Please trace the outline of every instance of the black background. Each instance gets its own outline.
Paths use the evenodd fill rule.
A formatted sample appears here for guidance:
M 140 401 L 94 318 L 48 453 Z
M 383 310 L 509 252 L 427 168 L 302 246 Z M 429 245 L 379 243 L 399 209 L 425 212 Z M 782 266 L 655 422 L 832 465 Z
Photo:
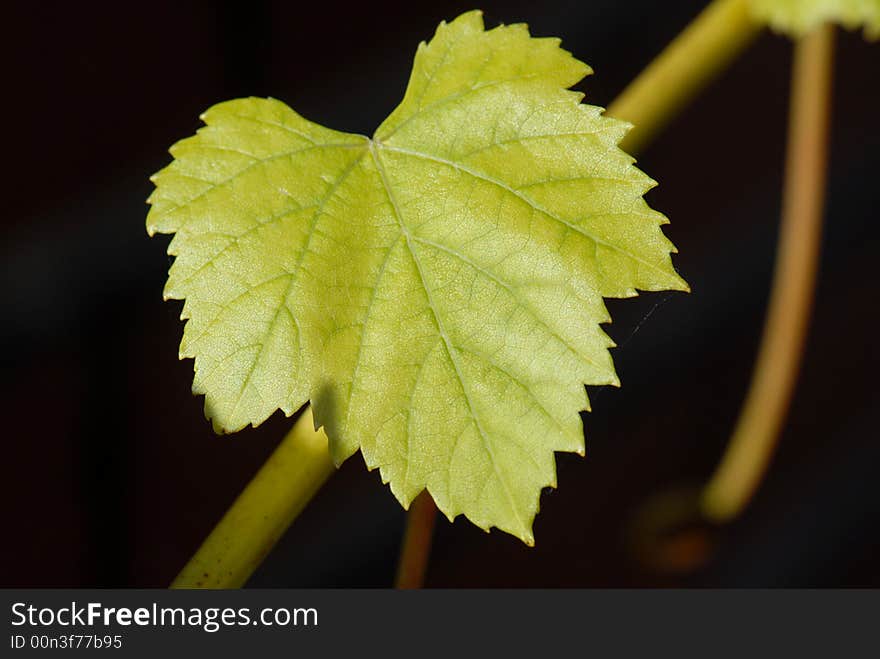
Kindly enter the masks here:
M 336 129 L 370 134 L 402 96 L 415 48 L 438 24 L 473 6 L 456 2 L 155 2 L 145 3 L 10 3 L 3 11 L 3 147 L 2 279 L 3 523 L 0 586 L 166 586 L 291 424 L 278 413 L 259 428 L 218 439 L 191 394 L 192 362 L 177 361 L 180 303 L 162 303 L 168 237 L 148 239 L 144 227 L 150 174 L 168 162 L 167 147 L 198 128 L 198 114 L 217 101 L 248 94 L 280 98 L 308 118 Z M 818 297 L 802 375 L 777 459 L 755 502 L 741 519 L 716 535 L 716 550 L 704 567 L 685 575 L 657 572 L 632 550 L 632 517 L 654 494 L 707 479 L 723 449 L 748 383 L 767 298 L 777 232 L 791 52 L 790 41 L 768 33 L 639 157 L 640 166 L 661 184 L 647 199 L 673 221 L 665 231 L 681 250 L 674 263 L 693 288 L 692 295 L 658 293 L 609 303 L 621 389 L 591 389 L 594 412 L 585 416 L 587 458 L 558 455 L 559 490 L 543 495 L 533 550 L 501 532 L 485 535 L 464 519 L 438 522 L 428 586 L 781 586 L 880 585 L 880 498 L 877 494 L 877 351 L 878 191 L 880 176 L 880 45 L 841 31 L 837 53 L 830 190 Z M 357 454 L 332 478 L 254 576 L 252 586 L 389 586 L 405 514 Z M 703 2 L 583 1 L 573 2 L 483 2 L 487 25 L 527 21 L 536 36 L 555 36 L 597 72 L 582 85 L 589 102 L 605 106 L 699 10 Z

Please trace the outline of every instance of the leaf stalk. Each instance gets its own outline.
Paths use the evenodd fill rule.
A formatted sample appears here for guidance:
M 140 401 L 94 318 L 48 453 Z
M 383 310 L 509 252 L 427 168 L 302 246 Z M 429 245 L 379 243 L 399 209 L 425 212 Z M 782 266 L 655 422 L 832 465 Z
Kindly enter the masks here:
M 423 586 L 425 573 L 427 569 L 436 517 L 437 508 L 431 495 L 427 491 L 423 491 L 413 500 L 408 513 L 395 584 L 397 589 L 417 589 Z

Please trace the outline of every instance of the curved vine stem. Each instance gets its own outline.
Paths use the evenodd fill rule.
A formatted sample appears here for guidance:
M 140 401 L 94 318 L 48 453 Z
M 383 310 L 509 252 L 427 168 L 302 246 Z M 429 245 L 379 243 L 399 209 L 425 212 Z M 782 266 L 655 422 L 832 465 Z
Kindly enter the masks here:
M 327 438 L 323 430 L 314 430 L 311 408 L 307 407 L 261 469 L 246 487 L 171 585 L 172 588 L 238 588 L 244 584 L 289 526 L 335 469 L 329 454 Z
M 632 123 L 633 127 L 620 143 L 621 148 L 631 153 L 643 147 L 700 91 L 723 71 L 750 45 L 761 30 L 761 26 L 752 18 L 748 0 L 715 0 L 680 33 L 620 95 L 607 109 L 608 114 Z
M 409 509 L 395 584 L 397 589 L 417 589 L 422 587 L 429 558 L 437 511 L 436 506 L 431 496 L 427 491 L 422 491 L 413 501 Z
M 832 77 L 834 27 L 824 24 L 796 43 L 792 76 L 790 116 L 781 230 L 768 314 L 751 385 L 727 450 L 717 470 L 702 494 L 701 506 L 707 518 L 719 522 L 729 520 L 741 512 L 754 494 L 769 463 L 791 399 L 800 365 L 814 291 L 821 236 L 822 218 L 825 195 Z

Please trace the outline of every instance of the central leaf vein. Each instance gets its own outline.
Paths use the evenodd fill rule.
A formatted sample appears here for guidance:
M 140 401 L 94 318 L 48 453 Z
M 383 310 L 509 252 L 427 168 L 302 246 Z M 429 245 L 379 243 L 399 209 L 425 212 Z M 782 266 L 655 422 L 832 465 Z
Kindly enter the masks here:
M 431 311 L 446 351 L 454 370 L 472 419 L 490 459 L 494 471 L 509 503 L 511 509 L 522 529 L 527 530 L 530 526 L 523 520 L 506 478 L 502 473 L 497 462 L 491 440 L 483 428 L 470 394 L 469 388 L 456 350 L 449 337 L 436 304 L 433 299 L 432 291 L 415 247 L 413 237 L 405 223 L 401 212 L 391 188 L 385 169 L 381 162 L 374 141 L 370 141 L 370 153 L 380 176 L 387 196 L 405 240 L 409 253 L 418 272 L 421 284 L 426 296 L 426 300 Z

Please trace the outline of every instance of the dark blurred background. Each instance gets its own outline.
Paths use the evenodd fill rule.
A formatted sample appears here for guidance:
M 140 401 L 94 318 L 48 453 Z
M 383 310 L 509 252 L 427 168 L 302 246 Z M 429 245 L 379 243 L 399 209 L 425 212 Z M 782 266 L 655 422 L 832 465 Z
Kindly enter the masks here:
M 150 175 L 169 161 L 168 146 L 199 128 L 198 114 L 217 101 L 245 95 L 274 96 L 310 119 L 334 128 L 370 134 L 402 97 L 415 48 L 440 22 L 474 6 L 459 2 L 157 2 L 145 3 L 10 3 L 4 10 L 4 144 L 2 273 L 3 311 L 0 339 L 2 360 L 4 524 L 0 586 L 166 586 L 291 425 L 278 413 L 260 428 L 216 437 L 191 392 L 192 361 L 177 361 L 180 303 L 162 303 L 168 237 L 148 239 L 144 227 Z M 880 586 L 880 499 L 877 488 L 878 320 L 880 46 L 843 31 L 838 40 L 829 200 L 818 295 L 802 375 L 777 458 L 754 503 L 738 521 L 717 533 L 715 550 L 704 566 L 685 574 L 662 573 L 644 562 L 632 548 L 632 517 L 655 494 L 705 481 L 722 453 L 747 386 L 765 311 L 777 234 L 791 53 L 790 41 L 768 33 L 639 157 L 640 166 L 661 183 L 647 199 L 672 219 L 666 232 L 681 250 L 674 263 L 693 287 L 692 295 L 658 293 L 610 303 L 621 389 L 591 389 L 594 412 L 585 416 L 588 456 L 558 455 L 559 489 L 543 495 L 533 550 L 501 532 L 483 533 L 464 519 L 439 520 L 427 582 L 431 586 Z M 253 586 L 386 586 L 391 584 L 405 515 L 390 492 L 356 455 L 331 479 L 250 581 Z M 555 36 L 597 72 L 582 85 L 589 102 L 605 106 L 702 7 L 703 2 L 582 0 L 567 2 L 482 2 L 487 24 L 528 22 L 537 36 Z

